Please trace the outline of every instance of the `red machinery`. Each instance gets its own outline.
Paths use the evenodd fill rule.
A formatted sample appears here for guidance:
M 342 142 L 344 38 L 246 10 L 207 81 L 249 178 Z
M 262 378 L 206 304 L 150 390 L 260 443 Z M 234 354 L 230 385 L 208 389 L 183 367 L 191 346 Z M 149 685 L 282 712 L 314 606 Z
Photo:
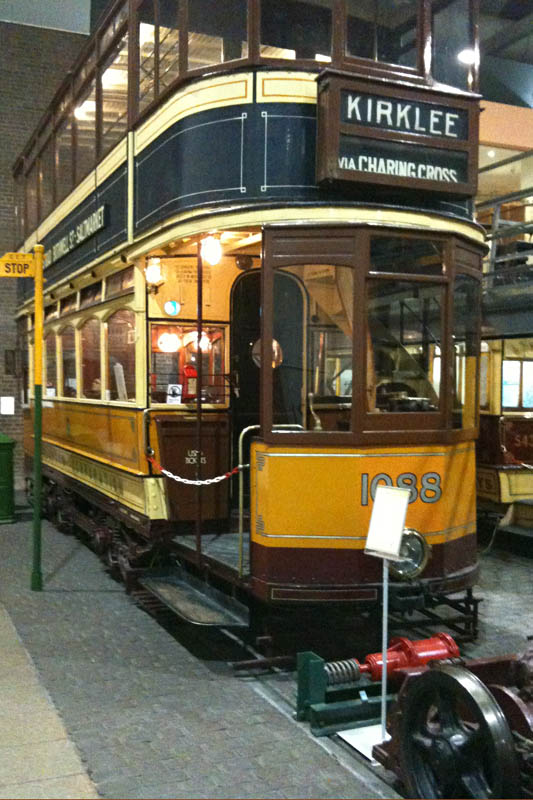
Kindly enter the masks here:
M 400 778 L 408 798 L 533 798 L 533 643 L 523 654 L 467 661 L 460 658 L 458 646 L 449 634 L 439 633 L 431 638 L 412 642 L 405 638 L 393 639 L 387 653 L 387 676 L 399 691 L 396 696 L 388 695 L 387 729 L 391 738 L 373 748 L 373 757 Z M 302 653 L 298 661 L 298 719 L 308 719 L 315 735 L 327 735 L 342 729 L 365 726 L 379 721 L 380 686 L 383 666 L 383 653 L 369 654 L 361 664 L 356 658 L 327 663 L 313 653 Z

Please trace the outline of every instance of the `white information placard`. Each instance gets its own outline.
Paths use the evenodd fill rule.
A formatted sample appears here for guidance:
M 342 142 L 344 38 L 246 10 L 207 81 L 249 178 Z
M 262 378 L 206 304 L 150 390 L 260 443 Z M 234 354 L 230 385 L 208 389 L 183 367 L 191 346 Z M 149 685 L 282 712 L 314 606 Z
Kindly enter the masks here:
M 404 527 L 410 492 L 409 488 L 392 487 L 383 485 L 378 485 L 376 493 L 369 528 L 365 549 L 365 553 L 392 560 L 399 559 L 401 540 Z

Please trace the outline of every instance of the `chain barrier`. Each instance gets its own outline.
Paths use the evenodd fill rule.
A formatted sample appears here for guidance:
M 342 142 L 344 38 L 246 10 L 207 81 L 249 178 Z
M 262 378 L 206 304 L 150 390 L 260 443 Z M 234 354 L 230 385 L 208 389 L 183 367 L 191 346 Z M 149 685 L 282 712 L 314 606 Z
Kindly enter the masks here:
M 197 486 L 214 484 L 230 478 L 234 475 L 245 469 L 249 468 L 250 464 L 242 464 L 235 467 L 230 471 L 222 475 L 212 478 L 201 480 L 191 480 L 176 475 L 169 471 L 164 469 L 152 456 L 147 455 L 147 460 L 160 472 L 165 476 L 180 483 Z

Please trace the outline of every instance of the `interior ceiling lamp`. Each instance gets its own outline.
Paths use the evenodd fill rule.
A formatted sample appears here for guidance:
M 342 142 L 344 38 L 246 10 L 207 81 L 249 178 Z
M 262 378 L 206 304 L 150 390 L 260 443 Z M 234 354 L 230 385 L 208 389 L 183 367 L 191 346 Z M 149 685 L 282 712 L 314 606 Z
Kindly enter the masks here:
M 151 291 L 157 291 L 157 287 L 164 282 L 161 266 L 161 259 L 158 257 L 149 257 L 145 269 L 145 275 L 146 281 Z
M 181 340 L 177 333 L 165 332 L 158 337 L 157 345 L 160 351 L 166 353 L 173 353 L 179 350 L 181 344 Z
M 222 247 L 219 239 L 214 236 L 209 236 L 201 241 L 200 250 L 201 256 L 204 261 L 213 266 L 217 265 L 220 261 L 222 257 Z
M 198 331 L 191 331 L 184 336 L 183 341 L 184 347 L 191 343 L 195 344 L 197 350 L 198 335 Z M 205 352 L 210 348 L 211 344 L 209 337 L 205 331 L 202 331 L 200 339 L 200 351 Z

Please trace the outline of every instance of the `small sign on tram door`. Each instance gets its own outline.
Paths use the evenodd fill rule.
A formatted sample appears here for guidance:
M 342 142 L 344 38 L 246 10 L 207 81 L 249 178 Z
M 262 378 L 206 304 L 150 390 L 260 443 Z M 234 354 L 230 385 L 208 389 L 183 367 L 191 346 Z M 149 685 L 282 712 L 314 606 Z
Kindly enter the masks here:
M 33 254 L 29 254 L 17 252 L 15 253 L 6 253 L 0 260 L 0 277 L 16 277 L 23 278 L 35 277 L 35 271 L 34 258 Z

